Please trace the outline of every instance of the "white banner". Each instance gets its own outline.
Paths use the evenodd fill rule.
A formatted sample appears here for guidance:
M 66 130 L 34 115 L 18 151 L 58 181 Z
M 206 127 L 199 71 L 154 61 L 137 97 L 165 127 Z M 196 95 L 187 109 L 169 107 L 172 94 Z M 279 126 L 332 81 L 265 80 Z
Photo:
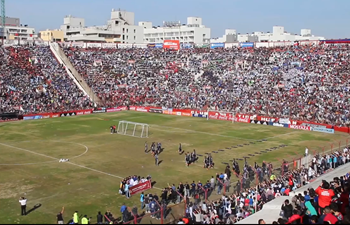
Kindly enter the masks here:
M 105 48 L 117 48 L 117 44 L 115 43 L 102 43 L 102 46 L 100 47 Z
M 132 48 L 133 46 L 133 44 L 118 44 L 118 48 L 124 49 L 125 48 Z
M 290 119 L 288 118 L 279 118 L 279 123 L 282 124 L 290 124 Z
M 102 44 L 100 43 L 87 43 L 86 47 L 89 48 L 101 48 L 102 46 Z
M 147 44 L 133 44 L 133 47 L 136 48 L 148 48 Z

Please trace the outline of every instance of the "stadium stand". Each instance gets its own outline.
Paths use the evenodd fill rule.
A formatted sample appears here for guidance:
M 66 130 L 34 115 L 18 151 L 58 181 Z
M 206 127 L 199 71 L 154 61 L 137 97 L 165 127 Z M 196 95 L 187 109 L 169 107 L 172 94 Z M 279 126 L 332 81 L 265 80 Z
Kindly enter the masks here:
M 43 46 L 28 47 L 20 46 L 1 48 L 0 53 L 1 62 L 0 63 L 1 68 L 0 77 L 0 113 L 7 113 L 17 111 L 22 114 L 46 112 L 58 112 L 79 109 L 91 108 L 92 104 L 87 96 L 82 93 L 67 74 L 62 66 L 58 64 L 49 47 Z
M 309 45 L 284 47 L 245 49 L 234 48 L 226 49 L 207 49 L 203 48 L 185 49 L 178 51 L 165 51 L 157 49 L 103 49 L 66 47 L 64 50 L 74 65 L 97 94 L 110 105 L 149 105 L 173 108 L 209 109 L 243 113 L 253 113 L 322 123 L 343 126 L 349 125 L 349 76 L 346 72 L 349 68 L 350 47 L 346 45 L 335 46 L 327 45 L 307 46 Z

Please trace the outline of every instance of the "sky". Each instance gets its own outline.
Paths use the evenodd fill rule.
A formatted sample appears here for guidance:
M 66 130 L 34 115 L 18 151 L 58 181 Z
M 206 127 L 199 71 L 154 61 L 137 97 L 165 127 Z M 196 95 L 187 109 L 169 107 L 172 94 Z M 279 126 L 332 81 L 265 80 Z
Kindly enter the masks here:
M 162 25 L 163 21 L 179 21 L 186 24 L 188 16 L 202 17 L 204 25 L 211 28 L 211 38 L 223 36 L 225 29 L 234 29 L 239 33 L 250 33 L 255 31 L 268 32 L 272 32 L 272 26 L 284 26 L 287 32 L 300 34 L 300 29 L 311 29 L 313 35 L 329 38 L 350 38 L 350 0 L 236 0 L 146 0 L 58 0 L 54 1 L 50 0 L 6 0 L 6 15 L 10 17 L 19 17 L 23 25 L 27 23 L 29 27 L 33 27 L 38 31 L 49 29 L 58 29 L 63 22 L 63 18 L 67 15 L 85 18 L 85 24 L 88 26 L 99 25 L 104 25 L 110 17 L 110 13 L 112 9 L 121 9 L 127 11 L 135 12 L 135 23 L 142 21 L 151 21 L 155 26 Z

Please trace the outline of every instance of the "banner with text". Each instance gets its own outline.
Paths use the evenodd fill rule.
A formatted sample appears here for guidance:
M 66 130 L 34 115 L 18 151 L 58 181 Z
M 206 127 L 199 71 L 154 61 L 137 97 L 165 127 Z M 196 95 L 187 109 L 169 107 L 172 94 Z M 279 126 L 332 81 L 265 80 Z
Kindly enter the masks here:
M 136 185 L 129 188 L 129 191 L 131 196 L 148 190 L 152 188 L 151 181 L 152 180 L 149 180 L 143 183 L 140 183 Z

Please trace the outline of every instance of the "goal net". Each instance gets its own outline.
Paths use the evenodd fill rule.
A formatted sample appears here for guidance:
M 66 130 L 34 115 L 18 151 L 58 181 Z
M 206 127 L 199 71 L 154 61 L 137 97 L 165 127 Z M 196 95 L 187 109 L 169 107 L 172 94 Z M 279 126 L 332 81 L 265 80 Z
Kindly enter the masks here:
M 226 111 L 214 111 L 208 110 L 207 114 L 207 120 L 213 119 L 217 120 L 221 120 L 230 121 L 233 123 L 234 123 L 235 117 L 235 113 Z
M 118 127 L 117 130 L 117 134 L 125 135 L 130 136 L 142 138 L 148 138 L 148 134 L 149 126 L 148 124 L 139 123 L 127 121 L 119 121 Z

